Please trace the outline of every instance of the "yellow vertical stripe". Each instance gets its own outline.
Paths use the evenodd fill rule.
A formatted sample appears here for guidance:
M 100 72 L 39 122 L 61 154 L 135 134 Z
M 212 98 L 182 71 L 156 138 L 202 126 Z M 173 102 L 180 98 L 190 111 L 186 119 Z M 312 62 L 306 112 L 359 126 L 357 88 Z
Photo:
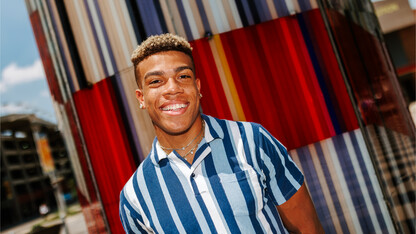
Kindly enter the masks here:
M 221 81 L 224 88 L 225 93 L 231 112 L 233 116 L 234 120 L 244 121 L 246 120 L 245 116 L 233 79 L 221 41 L 219 35 L 214 35 L 213 39 L 209 42 L 212 49 L 217 66 L 219 69 Z

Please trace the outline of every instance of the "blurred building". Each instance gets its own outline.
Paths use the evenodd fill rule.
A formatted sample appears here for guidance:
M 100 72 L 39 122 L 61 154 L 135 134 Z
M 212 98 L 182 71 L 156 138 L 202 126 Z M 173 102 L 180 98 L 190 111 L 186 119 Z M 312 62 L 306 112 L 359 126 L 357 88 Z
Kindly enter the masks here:
M 56 125 L 38 118 L 34 115 L 28 114 L 14 114 L 1 117 L 1 180 L 1 229 L 9 227 L 30 219 L 40 216 L 39 210 L 39 206 L 45 202 L 52 210 L 57 207 L 53 189 L 48 175 L 43 172 L 34 136 L 35 131 L 39 133 L 48 139 L 50 150 L 56 170 L 56 175 L 63 178 L 64 184 L 64 191 L 69 201 L 74 200 L 76 197 L 70 198 L 74 195 L 74 181 L 71 166 L 63 139 Z
M 374 1 L 373 5 L 377 16 L 378 17 L 386 45 L 391 56 L 392 62 L 396 71 L 400 85 L 402 89 L 406 104 L 409 105 L 416 100 L 415 90 L 416 88 L 416 62 L 415 58 L 416 54 L 416 46 L 415 48 L 416 38 L 415 12 L 411 7 L 408 0 L 385 0 L 383 1 Z
M 139 110 L 134 92 L 136 87 L 130 55 L 139 43 L 151 35 L 169 32 L 186 37 L 192 44 L 197 76 L 201 79 L 202 107 L 204 114 L 227 119 L 259 122 L 285 145 L 306 176 L 306 182 L 326 233 L 413 233 L 415 229 L 415 131 L 392 59 L 371 0 L 268 0 L 192 1 L 150 1 L 134 0 L 112 1 L 55 1 L 25 0 L 58 117 L 58 125 L 66 140 L 77 181 L 79 196 L 90 233 L 103 232 L 123 233 L 118 213 L 119 193 L 123 186 L 149 152 L 154 136 L 153 126 L 146 112 Z

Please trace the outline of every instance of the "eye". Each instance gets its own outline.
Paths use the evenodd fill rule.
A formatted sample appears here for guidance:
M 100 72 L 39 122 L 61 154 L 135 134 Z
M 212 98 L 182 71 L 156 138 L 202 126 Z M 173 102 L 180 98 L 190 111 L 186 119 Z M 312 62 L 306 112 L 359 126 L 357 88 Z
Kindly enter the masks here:
M 149 85 L 156 84 L 162 81 L 158 80 L 159 79 L 153 79 L 155 80 L 151 80 L 149 83 Z
M 193 78 L 189 75 L 183 74 L 185 75 L 181 75 L 180 74 L 179 79 L 184 79 Z

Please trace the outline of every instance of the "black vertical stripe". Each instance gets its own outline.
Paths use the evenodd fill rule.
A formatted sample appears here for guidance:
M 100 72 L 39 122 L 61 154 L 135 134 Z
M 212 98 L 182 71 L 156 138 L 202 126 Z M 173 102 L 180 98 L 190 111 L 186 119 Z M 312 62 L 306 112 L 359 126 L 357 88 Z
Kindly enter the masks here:
M 255 2 L 256 1 L 251 1 L 249 0 L 248 2 L 249 6 L 253 19 L 254 23 L 256 24 L 261 23 L 261 22 L 258 12 Z
M 56 8 L 57 6 L 58 13 L 61 23 L 70 54 L 75 72 L 76 74 L 76 78 L 78 81 L 80 88 L 80 89 L 89 88 L 90 86 L 89 82 L 87 80 L 83 69 L 82 64 L 73 33 L 68 17 L 64 2 L 59 0 L 55 0 Z
M 244 27 L 249 26 L 249 25 L 246 14 L 245 13 L 244 8 L 241 2 L 241 0 L 235 0 L 237 7 L 242 23 Z
M 153 0 L 154 2 L 155 9 L 156 9 L 160 24 L 161 27 L 163 32 L 165 33 L 169 32 L 168 31 L 166 23 L 163 12 L 161 8 L 160 3 L 158 0 Z
M 144 25 L 139 12 L 138 6 L 135 0 L 126 0 L 126 4 L 130 15 L 131 20 L 132 18 L 132 23 L 136 37 L 137 38 L 139 43 L 147 38 L 147 34 L 146 34 Z

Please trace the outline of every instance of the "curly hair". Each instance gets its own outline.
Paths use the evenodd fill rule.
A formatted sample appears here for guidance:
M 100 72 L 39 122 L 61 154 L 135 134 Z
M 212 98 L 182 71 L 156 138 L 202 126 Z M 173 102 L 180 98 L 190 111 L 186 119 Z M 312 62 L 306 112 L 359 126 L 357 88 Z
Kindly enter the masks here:
M 133 52 L 131 58 L 132 64 L 133 62 L 134 67 L 136 82 L 140 89 L 139 75 L 136 71 L 138 64 L 146 58 L 152 55 L 160 52 L 169 51 L 179 51 L 184 53 L 188 55 L 191 59 L 193 64 L 192 48 L 188 41 L 182 37 L 169 33 L 164 34 L 151 36 L 141 43 Z

